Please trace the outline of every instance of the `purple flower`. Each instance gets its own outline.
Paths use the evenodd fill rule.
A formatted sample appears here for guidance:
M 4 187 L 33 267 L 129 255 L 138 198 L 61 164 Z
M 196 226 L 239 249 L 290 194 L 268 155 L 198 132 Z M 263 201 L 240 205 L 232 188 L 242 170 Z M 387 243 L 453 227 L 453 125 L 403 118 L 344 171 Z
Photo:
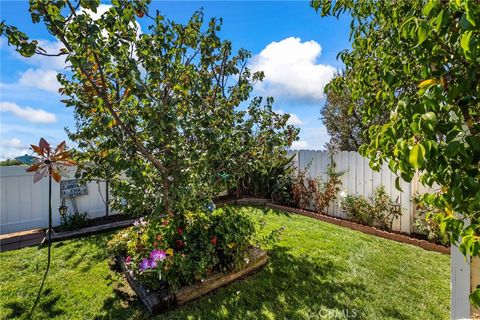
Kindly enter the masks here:
M 148 260 L 149 268 L 152 269 L 153 269 L 157 267 L 157 263 L 154 259 L 150 259 Z
M 150 254 L 150 259 L 154 261 L 163 260 L 166 258 L 166 252 L 162 250 L 154 249 Z
M 141 262 L 139 266 L 140 271 L 142 272 L 150 268 L 150 261 L 151 260 L 144 258 Z

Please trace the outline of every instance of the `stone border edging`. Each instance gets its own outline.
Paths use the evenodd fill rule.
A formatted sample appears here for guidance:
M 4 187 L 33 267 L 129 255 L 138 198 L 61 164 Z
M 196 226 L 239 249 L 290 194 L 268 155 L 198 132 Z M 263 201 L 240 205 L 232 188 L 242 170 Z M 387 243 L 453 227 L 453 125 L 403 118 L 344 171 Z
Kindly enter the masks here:
M 364 225 L 348 220 L 330 216 L 325 214 L 319 214 L 311 211 L 275 204 L 266 199 L 248 198 L 241 198 L 239 199 L 219 202 L 219 206 L 232 204 L 235 205 L 262 205 L 267 207 L 301 215 L 329 223 L 359 231 L 367 234 L 372 235 L 402 243 L 413 245 L 429 251 L 432 251 L 445 254 L 450 254 L 450 247 L 448 247 L 412 237 L 398 233 L 390 232 L 373 227 Z

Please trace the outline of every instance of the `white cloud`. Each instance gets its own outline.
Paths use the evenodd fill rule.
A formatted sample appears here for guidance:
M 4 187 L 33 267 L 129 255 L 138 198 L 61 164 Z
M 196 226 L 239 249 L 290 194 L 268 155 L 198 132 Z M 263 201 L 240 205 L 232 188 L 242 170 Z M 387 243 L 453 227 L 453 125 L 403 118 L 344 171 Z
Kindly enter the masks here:
M 92 10 L 83 8 L 77 11 L 77 14 L 86 14 L 90 16 L 93 20 L 97 20 L 113 6 L 111 5 L 105 4 L 101 4 L 96 8 L 97 12 L 93 12 Z
M 9 147 L 18 149 L 19 148 L 24 148 L 24 147 L 21 142 L 22 141 L 16 138 L 11 138 L 13 139 L 8 139 L 0 141 L 0 144 L 4 147 Z
M 290 117 L 287 122 L 288 125 L 298 126 L 303 125 L 303 122 L 296 114 L 292 113 L 287 113 L 291 116 Z M 277 113 L 282 115 L 286 113 L 282 110 L 280 109 L 278 110 L 273 110 Z
M 52 123 L 57 121 L 56 115 L 41 109 L 34 109 L 30 107 L 21 107 L 14 103 L 8 102 L 0 102 L 0 112 L 9 112 L 17 117 L 32 123 Z
M 331 79 L 337 71 L 334 67 L 329 65 L 317 64 L 317 60 L 321 54 L 321 48 L 320 44 L 312 40 L 303 42 L 297 37 L 290 37 L 277 42 L 273 42 L 266 46 L 258 55 L 254 56 L 250 65 L 253 71 L 264 71 L 265 75 L 264 81 L 257 86 L 257 90 L 264 94 L 276 97 L 284 97 L 292 99 L 307 101 L 318 101 L 324 98 L 323 91 L 324 87 Z
M 325 144 L 331 139 L 326 129 L 323 125 L 322 127 L 312 127 L 302 128 L 300 134 L 300 139 L 306 141 L 308 149 L 313 150 L 321 150 L 325 149 Z
M 76 12 L 78 13 L 76 14 L 85 14 L 89 15 L 92 19 L 93 20 L 97 20 L 112 7 L 112 5 L 106 4 L 100 4 L 97 8 L 97 12 L 94 12 L 89 9 L 82 8 Z M 140 24 L 136 20 L 135 23 L 137 30 L 137 36 L 139 36 L 142 32 Z M 108 32 L 105 30 L 103 30 L 102 33 L 103 36 L 106 37 L 108 36 Z
M 40 89 L 56 93 L 58 93 L 58 89 L 60 88 L 60 84 L 57 80 L 57 71 L 53 70 L 33 69 L 29 69 L 20 75 L 19 84 L 22 86 L 39 88 Z
M 61 70 L 66 68 L 67 64 L 65 61 L 66 55 L 56 56 L 45 56 L 36 54 L 29 58 L 24 58 L 25 62 L 36 66 L 42 69 L 48 69 Z M 60 41 L 38 40 L 38 45 L 43 49 L 49 54 L 58 54 L 64 46 Z
M 10 138 L 12 139 L 4 139 L 0 140 L 1 151 L 0 152 L 0 159 L 4 160 L 5 159 L 12 159 L 18 156 L 24 155 L 29 153 L 29 147 L 28 145 L 24 145 L 19 139 L 15 138 Z
M 308 145 L 307 141 L 303 141 L 302 140 L 298 141 L 294 141 L 292 144 L 291 149 L 295 149 L 297 150 L 301 149 L 305 149 L 309 146 Z

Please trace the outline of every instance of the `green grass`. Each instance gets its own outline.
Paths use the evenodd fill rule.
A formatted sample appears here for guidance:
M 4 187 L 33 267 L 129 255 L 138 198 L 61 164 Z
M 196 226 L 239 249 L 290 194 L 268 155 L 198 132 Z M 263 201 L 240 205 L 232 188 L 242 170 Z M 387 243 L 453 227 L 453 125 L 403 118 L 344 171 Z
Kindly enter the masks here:
M 281 239 L 269 252 L 269 263 L 265 268 L 255 274 L 211 293 L 155 319 L 344 319 L 388 319 L 449 319 L 449 256 L 426 251 L 419 248 L 390 241 L 297 215 L 270 214 L 265 217 L 267 221 L 266 231 L 282 226 L 286 227 Z M 52 264 L 43 295 L 33 318 L 40 319 L 146 319 L 150 317 L 119 273 L 112 270 L 109 265 L 110 260 L 105 249 L 110 234 L 103 234 L 54 244 Z M 47 249 L 32 247 L 0 254 L 0 314 L 2 318 L 25 317 L 32 305 L 45 268 Z M 259 220 L 263 215 L 258 209 L 251 209 L 251 216 Z

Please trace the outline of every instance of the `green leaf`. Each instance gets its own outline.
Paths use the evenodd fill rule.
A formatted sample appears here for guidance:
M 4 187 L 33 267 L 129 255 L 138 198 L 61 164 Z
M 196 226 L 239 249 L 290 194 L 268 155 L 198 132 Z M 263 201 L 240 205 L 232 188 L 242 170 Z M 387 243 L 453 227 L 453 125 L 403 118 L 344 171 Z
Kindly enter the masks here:
M 472 35 L 472 31 L 468 30 L 470 31 L 465 31 L 461 36 L 460 44 L 461 44 L 462 49 L 466 52 L 470 52 L 470 46 Z
M 400 191 L 400 192 L 404 192 L 403 191 L 400 184 L 400 177 L 396 177 L 395 181 L 395 185 L 396 189 Z
M 467 143 L 471 146 L 474 151 L 480 153 L 480 138 L 475 136 L 468 136 L 464 139 L 466 139 Z
M 456 140 L 452 141 L 447 145 L 446 151 L 446 155 L 450 157 L 454 157 L 458 154 L 460 146 L 460 142 Z
M 410 164 L 415 168 L 419 168 L 423 163 L 425 159 L 425 155 L 426 151 L 423 145 L 419 144 L 415 144 L 410 152 L 409 159 Z
M 418 46 L 420 45 L 427 39 L 429 31 L 429 27 L 427 23 L 423 21 L 422 21 L 420 25 L 418 26 L 417 33 L 418 40 L 417 45 Z
M 423 115 L 422 114 L 422 119 L 427 122 L 433 125 L 436 125 L 438 121 L 437 120 L 436 114 L 432 112 L 428 112 Z
M 426 16 L 428 16 L 433 8 L 437 5 L 438 1 L 436 0 L 430 0 L 424 8 L 423 7 L 422 13 Z
M 445 18 L 445 11 L 443 10 L 442 9 L 438 15 L 437 14 L 436 23 L 436 30 L 437 32 L 440 31 L 443 25 Z
M 472 305 L 476 307 L 476 308 L 480 308 L 480 287 L 478 287 L 477 289 L 470 294 L 469 299 Z

